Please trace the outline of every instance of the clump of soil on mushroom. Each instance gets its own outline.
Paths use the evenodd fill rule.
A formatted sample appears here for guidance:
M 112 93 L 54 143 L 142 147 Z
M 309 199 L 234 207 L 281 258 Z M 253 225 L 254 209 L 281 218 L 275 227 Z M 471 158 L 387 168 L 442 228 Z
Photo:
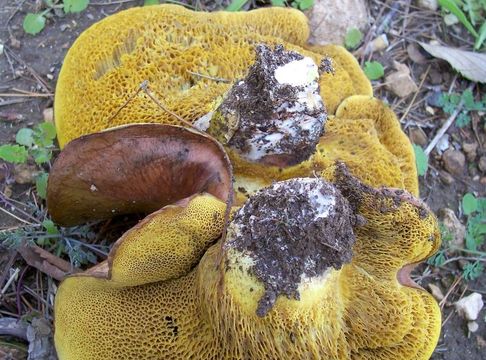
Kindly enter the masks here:
M 297 164 L 309 158 L 314 152 L 320 137 L 323 134 L 327 113 L 319 91 L 319 71 L 333 72 L 331 60 L 325 57 L 319 67 L 311 59 L 293 51 L 286 51 L 280 44 L 274 48 L 261 44 L 256 47 L 256 61 L 251 67 L 246 78 L 237 82 L 226 95 L 221 104 L 214 113 L 200 119 L 201 124 L 205 122 L 208 132 L 230 147 L 237 150 L 245 159 L 283 167 Z
M 279 295 L 284 295 L 299 300 L 298 286 L 305 279 L 320 276 L 329 268 L 339 269 L 352 258 L 352 246 L 355 240 L 353 228 L 356 222 L 356 218 L 349 203 L 335 186 L 320 179 L 300 178 L 277 183 L 256 193 L 236 215 L 229 227 L 227 247 L 232 247 L 252 258 L 254 263 L 250 269 L 251 273 L 264 284 L 265 293 L 258 303 L 257 316 L 264 316 L 270 311 Z
M 363 196 L 366 194 L 372 195 L 376 200 L 378 210 L 384 214 L 394 211 L 399 208 L 399 207 L 405 199 L 410 199 L 411 195 L 401 189 L 382 188 L 378 189 L 373 188 L 361 182 L 351 174 L 345 164 L 341 163 L 337 163 L 335 173 L 335 185 L 349 202 L 350 205 L 354 212 L 356 212 L 363 200 Z M 428 212 L 425 203 L 416 201 L 415 205 L 418 213 L 421 219 L 427 216 Z M 387 200 L 391 200 L 391 204 L 387 201 Z

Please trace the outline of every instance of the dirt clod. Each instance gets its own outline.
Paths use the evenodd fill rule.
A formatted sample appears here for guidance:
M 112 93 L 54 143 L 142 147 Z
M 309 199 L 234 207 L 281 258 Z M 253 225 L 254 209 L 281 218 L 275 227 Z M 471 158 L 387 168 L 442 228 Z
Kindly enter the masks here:
M 320 95 L 318 80 L 318 67 L 312 60 L 292 51 L 287 51 L 279 44 L 273 49 L 269 46 L 261 44 L 256 47 L 256 61 L 250 68 L 247 76 L 232 87 L 210 121 L 208 132 L 249 160 L 282 167 L 298 164 L 312 155 L 323 132 L 327 114 Z M 331 62 L 325 58 L 319 69 L 328 72 L 333 71 Z M 301 79 L 300 72 L 310 71 L 305 76 L 314 78 L 307 83 Z M 294 65 L 300 61 L 305 61 L 294 67 L 299 69 L 298 77 L 292 73 L 295 69 L 291 66 L 287 69 L 287 65 Z
M 304 278 L 310 278 L 322 275 L 329 268 L 338 269 L 352 259 L 352 246 L 355 240 L 353 229 L 356 219 L 348 202 L 336 187 L 320 179 L 300 178 L 277 183 L 268 188 L 262 190 L 252 197 L 236 215 L 228 230 L 228 242 L 225 247 L 232 247 L 250 256 L 255 261 L 250 271 L 264 284 L 265 293 L 258 303 L 257 315 L 263 317 L 270 311 L 279 295 L 284 295 L 290 298 L 299 299 L 298 287 Z

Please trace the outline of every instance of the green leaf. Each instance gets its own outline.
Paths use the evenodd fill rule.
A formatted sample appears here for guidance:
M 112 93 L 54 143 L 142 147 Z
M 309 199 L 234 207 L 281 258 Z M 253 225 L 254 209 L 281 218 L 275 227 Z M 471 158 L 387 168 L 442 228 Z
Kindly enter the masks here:
M 55 126 L 51 123 L 45 122 L 37 125 L 34 129 L 34 142 L 37 146 L 42 147 L 47 147 L 53 145 L 53 141 L 56 136 L 56 131 Z
M 466 89 L 462 94 L 462 96 L 461 97 L 464 103 L 464 107 L 468 110 L 472 110 L 474 109 L 476 104 L 474 98 L 474 96 L 471 90 L 472 89 Z
M 428 158 L 423 149 L 420 145 L 412 144 L 415 154 L 416 165 L 417 171 L 419 176 L 422 176 L 426 174 L 428 167 Z
M 471 123 L 471 118 L 467 112 L 463 111 L 464 112 L 459 113 L 456 119 L 455 123 L 457 127 L 462 128 L 466 127 L 467 126 Z
M 359 45 L 363 38 L 363 34 L 362 33 L 359 29 L 355 28 L 350 28 L 352 29 L 348 29 L 348 30 L 345 37 L 345 47 L 350 50 L 354 49 Z
M 47 219 L 43 221 L 42 224 L 46 231 L 48 235 L 54 235 L 59 234 L 59 230 L 52 220 L 48 219 Z
M 310 8 L 314 5 L 314 0 L 300 0 L 299 3 L 299 9 L 302 10 L 306 10 Z
M 484 244 L 486 232 L 486 219 L 481 216 L 476 215 L 474 216 L 470 216 L 468 217 L 466 237 L 466 248 L 469 250 L 476 251 L 478 247 L 482 246 Z
M 226 9 L 226 11 L 238 11 L 250 0 L 232 0 L 232 1 L 228 6 Z
M 16 142 L 21 145 L 28 146 L 26 147 L 31 147 L 34 141 L 33 136 L 33 130 L 28 128 L 22 128 L 17 132 L 16 137 Z
M 284 7 L 285 5 L 285 0 L 271 0 L 271 5 L 273 6 L 280 7 Z
M 463 198 L 462 200 L 462 204 L 463 212 L 465 215 L 469 215 L 477 210 L 478 206 L 478 201 L 475 196 L 471 193 L 466 193 Z
M 158 5 L 160 4 L 159 0 L 144 0 L 144 6 Z
M 47 122 L 42 122 L 44 123 L 40 123 L 37 127 L 40 131 L 43 137 L 44 137 L 47 139 L 54 140 L 56 136 L 56 129 L 54 125 L 54 124 Z
M 442 8 L 444 8 L 448 10 L 458 18 L 459 20 L 473 36 L 477 38 L 478 34 L 472 25 L 469 21 L 464 13 L 459 7 L 454 0 L 439 0 L 439 4 L 440 4 Z
M 371 80 L 377 80 L 382 77 L 384 76 L 384 69 L 382 64 L 376 61 L 367 62 L 369 61 L 365 62 L 365 64 L 364 71 L 367 77 Z
M 430 265 L 437 267 L 442 266 L 446 260 L 445 254 L 445 250 L 441 250 L 438 252 L 433 256 L 427 260 L 427 263 Z
M 485 218 L 486 216 L 486 198 L 482 197 L 482 198 L 477 199 L 478 203 L 477 211 L 478 211 L 481 217 Z
M 23 28 L 25 32 L 29 34 L 34 35 L 40 32 L 45 26 L 46 19 L 42 13 L 28 13 L 24 19 L 23 24 Z
M 52 152 L 50 149 L 44 148 L 37 148 L 39 149 L 35 149 L 31 150 L 31 152 L 35 162 L 40 165 L 41 164 L 46 163 L 50 161 L 52 157 Z
M 479 50 L 482 46 L 484 42 L 486 39 L 486 21 L 484 21 L 480 28 L 478 38 L 477 36 L 476 41 L 474 47 L 475 50 Z
M 42 173 L 36 177 L 36 187 L 37 193 L 42 199 L 46 199 L 47 191 L 48 174 L 44 172 Z
M 0 146 L 0 159 L 12 163 L 25 163 L 28 157 L 28 153 L 27 149 L 23 146 L 17 145 L 12 145 L 6 144 Z
M 78 13 L 86 9 L 87 8 L 89 4 L 89 0 L 64 0 L 64 12 L 67 13 Z
M 466 281 L 474 280 L 480 277 L 483 271 L 484 271 L 484 267 L 479 261 L 475 261 L 473 264 L 469 263 L 467 263 L 464 267 L 463 272 L 463 276 Z

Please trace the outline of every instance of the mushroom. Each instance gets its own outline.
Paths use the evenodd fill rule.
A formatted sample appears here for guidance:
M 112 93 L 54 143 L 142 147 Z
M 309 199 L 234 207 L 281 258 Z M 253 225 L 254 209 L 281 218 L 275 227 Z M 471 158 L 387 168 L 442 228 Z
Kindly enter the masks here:
M 307 18 L 299 10 L 280 8 L 267 8 L 244 12 L 196 12 L 188 10 L 181 6 L 167 4 L 158 6 L 132 8 L 107 17 L 83 32 L 70 49 L 63 63 L 56 88 L 55 117 L 59 143 L 62 148 L 70 141 L 83 135 L 120 125 L 145 122 L 182 125 L 171 113 L 175 113 L 188 122 L 193 122 L 213 109 L 214 102 L 231 88 L 231 83 L 245 76 L 248 68 L 254 61 L 254 49 L 256 44 L 283 44 L 287 49 L 296 51 L 318 63 L 325 57 L 332 58 L 335 74 L 323 73 L 319 80 L 321 92 L 329 114 L 333 114 L 340 102 L 349 96 L 359 94 L 372 96 L 371 84 L 352 55 L 340 46 L 330 45 L 308 50 L 306 43 L 309 33 Z M 143 81 L 148 81 L 151 89 L 171 112 L 163 111 L 143 92 L 133 95 Z
M 228 227 L 227 237 L 208 248 L 200 259 L 200 252 L 224 231 L 224 202 L 208 194 L 195 195 L 162 209 L 122 236 L 110 254 L 108 261 L 87 272 L 70 276 L 61 283 L 55 301 L 55 344 L 60 359 L 91 359 L 95 358 L 128 359 L 170 358 L 175 359 L 264 359 L 428 359 L 437 343 L 440 327 L 440 310 L 432 296 L 412 283 L 407 274 L 408 267 L 429 257 L 441 245 L 436 218 L 422 202 L 403 190 L 373 189 L 349 174 L 343 164 L 337 164 L 322 174 L 331 182 L 318 178 L 299 178 L 276 183 L 257 192 L 236 212 Z M 134 267 L 124 261 L 138 263 Z

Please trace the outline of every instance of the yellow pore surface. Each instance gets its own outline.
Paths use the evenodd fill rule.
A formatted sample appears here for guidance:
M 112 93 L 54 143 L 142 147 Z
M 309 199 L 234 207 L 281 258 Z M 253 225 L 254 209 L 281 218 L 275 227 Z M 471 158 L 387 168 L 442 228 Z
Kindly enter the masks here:
M 437 224 L 432 214 L 404 200 L 398 204 L 393 200 L 364 193 L 358 212 L 367 219 L 367 224 L 357 230 L 353 261 L 338 271 L 332 270 L 322 277 L 300 288 L 301 301 L 279 297 L 273 309 L 263 319 L 256 316 L 257 303 L 264 290 L 262 284 L 248 272 L 248 266 L 241 262 L 238 267 L 238 255 L 229 250 L 222 258 L 220 242 L 209 249 L 195 268 L 186 266 L 198 259 L 194 250 L 207 247 L 217 230 L 221 233 L 224 204 L 209 195 L 196 196 L 186 205 L 172 208 L 159 214 L 162 219 L 157 233 L 147 237 L 142 226 L 136 230 L 141 241 L 154 244 L 143 249 L 150 255 L 144 255 L 136 241 L 118 245 L 113 260 L 130 253 L 142 256 L 129 259 L 141 264 L 126 264 L 130 269 L 146 269 L 125 273 L 123 282 L 86 275 L 72 276 L 63 281 L 58 291 L 55 307 L 55 343 L 60 359 L 304 359 L 427 360 L 437 343 L 440 329 L 440 311 L 433 298 L 423 290 L 402 286 L 397 280 L 397 271 L 405 265 L 422 260 L 436 250 L 440 243 Z M 171 228 L 176 225 L 190 222 L 176 233 Z M 151 266 L 147 261 L 152 261 L 161 266 L 162 271 Z M 169 250 L 172 262 L 165 261 Z M 187 247 L 185 253 L 178 248 Z M 216 220 L 209 226 L 210 218 Z M 130 231 L 124 238 L 131 238 Z
M 229 150 L 229 155 L 234 168 L 235 178 L 235 190 L 238 203 L 243 203 L 249 195 L 261 188 L 270 185 L 272 181 L 309 176 L 333 166 L 336 161 L 341 161 L 345 163 L 351 173 L 367 185 L 374 187 L 379 187 L 383 186 L 404 189 L 416 196 L 418 195 L 418 180 L 413 149 L 407 137 L 402 131 L 398 120 L 392 110 L 381 101 L 369 96 L 357 95 L 345 99 L 336 110 L 336 115 L 329 118 L 325 126 L 325 132 L 317 146 L 315 154 L 301 164 L 283 169 L 249 162 L 240 157 L 236 152 Z
M 305 50 L 309 29 L 305 15 L 295 9 L 267 8 L 246 12 L 194 12 L 177 5 L 162 5 L 129 9 L 110 16 L 95 24 L 81 34 L 69 51 L 64 61 L 57 84 L 55 102 L 55 116 L 58 138 L 61 147 L 77 137 L 119 125 L 146 122 L 182 125 L 176 118 L 160 108 L 143 92 L 139 93 L 113 118 L 116 112 L 133 96 L 142 82 L 147 80 L 154 95 L 170 110 L 191 123 L 211 110 L 214 104 L 231 86 L 231 82 L 244 76 L 255 58 L 254 48 L 258 43 L 283 44 L 287 50 L 295 50 L 319 63 L 325 55 L 334 60 L 335 74 L 323 74 L 320 80 L 321 94 L 330 114 L 333 114 L 339 103 L 348 96 L 356 94 L 372 95 L 370 83 L 351 54 L 341 47 L 332 45 Z M 227 79 L 230 83 L 219 81 L 214 78 Z

